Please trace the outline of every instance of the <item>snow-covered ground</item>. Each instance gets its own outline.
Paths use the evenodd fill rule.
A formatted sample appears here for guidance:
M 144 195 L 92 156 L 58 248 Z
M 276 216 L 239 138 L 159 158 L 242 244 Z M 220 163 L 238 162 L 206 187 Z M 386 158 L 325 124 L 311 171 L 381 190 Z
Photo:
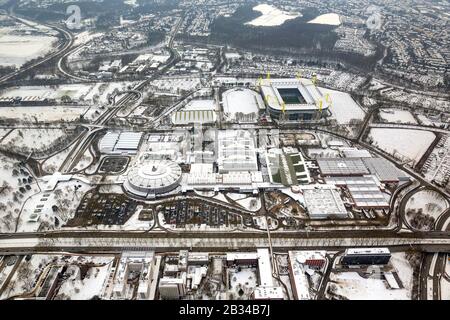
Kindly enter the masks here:
M 17 22 L 15 26 L 4 27 L 0 28 L 0 66 L 15 66 L 17 69 L 27 62 L 40 57 L 43 57 L 53 50 L 53 46 L 57 43 L 58 40 L 53 31 L 47 27 L 28 21 L 22 19 L 23 23 Z
M 39 122 L 53 122 L 64 121 L 68 122 L 72 121 L 79 120 L 80 116 L 86 111 L 87 107 L 83 106 L 79 107 L 55 106 L 49 107 L 39 106 L 38 108 L 34 107 L 26 107 L 19 106 L 15 107 L 4 107 L 0 108 L 0 118 L 11 119 L 19 119 L 23 122 L 36 122 L 36 120 Z
M 71 148 L 66 148 L 66 149 L 61 152 L 60 152 L 49 158 L 42 163 L 42 169 L 47 173 L 52 174 L 58 171 L 60 167 L 69 154 L 71 150 Z
M 43 270 L 50 261 L 51 256 L 39 255 L 33 255 L 29 261 L 23 260 L 10 281 L 9 284 L 0 297 L 1 300 L 14 296 L 30 292 L 41 275 Z
M 4 136 L 5 138 L 6 134 L 12 130 L 10 129 L 0 129 L 0 141 Z
M 57 218 L 58 222 L 58 226 L 64 225 L 67 221 L 73 217 L 78 206 L 84 194 L 90 190 L 90 186 L 78 180 L 71 180 L 73 181 L 59 183 L 53 192 L 41 192 L 31 197 L 24 205 L 19 221 L 18 232 L 36 232 L 40 226 L 46 229 L 53 229 L 58 227 L 54 224 Z M 40 219 L 36 222 L 29 221 L 36 210 L 42 210 L 37 214 Z M 75 186 L 82 186 L 76 192 L 75 190 Z
M 283 11 L 271 5 L 265 4 L 261 4 L 254 7 L 253 10 L 261 13 L 262 15 L 249 22 L 245 23 L 246 25 L 259 26 L 265 26 L 263 27 L 272 26 L 278 26 L 283 24 L 287 21 L 303 16 L 299 13 L 292 13 Z
M 255 212 L 261 209 L 261 203 L 260 198 L 256 197 L 249 197 L 239 200 L 236 201 L 238 204 L 242 206 L 247 210 Z
M 108 96 L 115 92 L 128 90 L 129 86 L 134 87 L 138 82 L 127 81 L 125 82 L 117 82 L 86 84 L 66 84 L 54 86 L 28 86 L 7 88 L 0 93 L 0 97 L 18 97 L 37 96 L 43 98 L 59 100 L 64 96 L 70 97 L 73 101 L 77 101 L 89 103 L 95 103 L 108 104 Z
M 351 300 L 409 300 L 410 298 L 407 289 L 390 289 L 386 281 L 381 279 L 373 278 L 365 279 L 355 272 L 343 272 L 339 273 L 332 273 L 329 278 L 337 283 L 329 285 L 336 288 L 335 293 Z
M 17 129 L 12 132 L 2 141 L 0 145 L 5 148 L 13 150 L 23 150 L 25 154 L 31 151 L 31 150 L 35 150 L 39 151 L 44 150 L 54 143 L 58 139 L 66 135 L 65 131 L 61 129 Z
M 216 196 L 213 197 L 214 199 L 225 203 L 229 203 L 224 194 L 223 194 L 219 192 Z
M 431 190 L 423 190 L 414 194 L 409 200 L 406 206 L 406 211 L 412 210 L 416 210 L 422 209 L 423 213 L 431 216 L 437 219 L 449 206 L 448 201 L 435 191 Z
M 361 108 L 348 93 L 332 90 L 324 88 L 319 88 L 323 95 L 329 94 L 331 100 L 331 104 L 330 110 L 332 114 L 332 118 L 336 119 L 339 124 L 349 124 L 352 119 L 363 120 L 365 116 L 365 112 Z
M 411 300 L 411 296 L 413 287 L 413 269 L 409 261 L 408 261 L 404 252 L 396 252 L 392 254 L 390 261 L 396 270 L 399 277 L 404 287 L 407 291 L 407 297 Z
M 372 128 L 369 135 L 373 140 L 373 145 L 386 152 L 403 161 L 413 160 L 415 164 L 420 160 L 436 137 L 434 133 L 425 131 L 406 129 L 376 128 Z
M 244 298 L 250 294 L 256 288 L 257 284 L 257 276 L 255 268 L 242 268 L 241 271 L 234 271 L 236 272 L 231 271 L 229 275 L 230 279 L 230 288 L 229 293 L 233 295 L 234 299 L 240 298 Z M 243 292 L 242 296 L 238 293 L 241 289 Z
M 412 114 L 408 111 L 404 110 L 387 109 L 385 110 L 380 110 L 379 114 L 381 119 L 386 122 L 395 123 L 413 124 L 417 124 L 417 122 Z
M 21 173 L 18 167 L 18 162 L 0 154 L 0 190 L 3 190 L 0 193 L 0 232 L 13 232 L 15 231 L 17 219 L 20 213 L 22 206 L 26 201 L 30 197 L 40 191 L 35 179 L 32 179 L 30 184 L 27 180 L 25 183 L 23 179 L 29 179 L 30 175 Z M 12 172 L 15 168 L 17 170 L 16 175 Z M 26 169 L 25 172 L 29 172 Z M 20 188 L 26 188 L 21 190 Z
M 341 24 L 341 20 L 339 15 L 335 13 L 329 13 L 321 15 L 310 21 L 307 23 L 314 24 L 320 24 L 337 26 Z
M 83 281 L 76 276 L 78 267 L 77 265 L 72 265 L 68 267 L 74 271 L 74 275 L 65 280 L 58 291 L 57 297 L 73 300 L 90 300 L 95 296 L 99 296 L 102 294 L 105 283 L 108 279 L 113 261 L 112 259 L 107 265 L 99 267 L 94 267 L 89 269 Z

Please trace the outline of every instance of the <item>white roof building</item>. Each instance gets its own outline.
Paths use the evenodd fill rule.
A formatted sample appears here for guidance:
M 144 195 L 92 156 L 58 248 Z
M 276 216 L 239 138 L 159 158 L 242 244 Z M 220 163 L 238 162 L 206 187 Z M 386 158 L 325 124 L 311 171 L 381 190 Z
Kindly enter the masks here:
M 123 132 L 121 133 L 109 132 L 100 140 L 99 147 L 101 153 L 110 154 L 130 154 L 128 155 L 136 154 L 139 148 L 143 133 L 139 132 Z
M 339 192 L 333 189 L 314 189 L 312 190 L 304 190 L 304 196 L 305 202 L 309 215 L 311 219 L 341 218 L 348 218 L 348 213 L 340 196 Z
M 233 171 L 257 171 L 258 169 L 257 158 L 254 138 L 250 132 L 241 130 L 221 130 L 218 134 L 218 157 L 217 162 L 221 173 Z

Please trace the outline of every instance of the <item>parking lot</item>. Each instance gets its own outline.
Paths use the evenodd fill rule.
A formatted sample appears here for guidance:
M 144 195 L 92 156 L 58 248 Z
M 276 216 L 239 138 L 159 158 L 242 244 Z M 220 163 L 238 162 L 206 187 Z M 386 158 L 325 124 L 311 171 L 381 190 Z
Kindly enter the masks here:
M 128 199 L 125 195 L 117 194 L 101 194 L 96 191 L 90 191 L 83 199 L 77 210 L 74 218 L 69 221 L 66 226 L 70 227 L 98 225 L 123 225 L 136 210 L 138 203 L 135 201 Z
M 241 217 L 237 213 L 231 212 L 227 209 L 217 206 L 212 205 L 196 200 L 185 200 L 181 201 L 167 203 L 159 207 L 159 212 L 162 212 L 166 223 L 176 225 L 176 228 L 183 228 L 190 224 L 196 224 L 198 225 L 205 224 L 210 227 L 217 228 L 221 226 L 231 227 L 235 227 L 241 224 Z
M 119 173 L 125 170 L 130 160 L 128 157 L 105 157 L 102 162 L 99 168 L 98 172 L 101 173 Z

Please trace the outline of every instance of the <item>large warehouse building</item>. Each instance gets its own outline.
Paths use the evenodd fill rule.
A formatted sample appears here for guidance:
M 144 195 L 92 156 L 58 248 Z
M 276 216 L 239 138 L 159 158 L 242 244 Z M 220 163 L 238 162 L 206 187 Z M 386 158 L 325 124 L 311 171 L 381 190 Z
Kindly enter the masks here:
M 273 118 L 280 118 L 284 110 L 286 120 L 301 120 L 306 121 L 321 117 L 322 114 L 326 114 L 330 106 L 329 103 L 318 87 L 315 86 L 310 80 L 304 79 L 274 79 L 272 80 L 263 80 L 261 83 L 261 91 L 267 106 L 268 110 Z

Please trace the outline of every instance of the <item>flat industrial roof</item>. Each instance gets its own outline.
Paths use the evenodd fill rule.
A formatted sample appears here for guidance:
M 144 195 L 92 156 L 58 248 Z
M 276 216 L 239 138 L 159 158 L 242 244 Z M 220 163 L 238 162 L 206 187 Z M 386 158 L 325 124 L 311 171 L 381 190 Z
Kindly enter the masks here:
M 317 160 L 318 165 L 322 174 L 326 176 L 343 176 L 362 175 L 366 175 L 370 173 L 366 166 L 360 158 L 322 158 Z

